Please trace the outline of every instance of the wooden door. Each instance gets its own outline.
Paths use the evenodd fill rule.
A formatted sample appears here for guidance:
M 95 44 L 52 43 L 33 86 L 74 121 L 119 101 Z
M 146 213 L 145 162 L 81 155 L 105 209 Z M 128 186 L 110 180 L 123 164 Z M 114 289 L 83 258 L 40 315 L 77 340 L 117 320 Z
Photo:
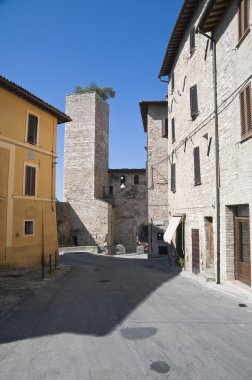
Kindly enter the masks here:
M 209 263 L 210 265 L 214 265 L 214 243 L 213 226 L 213 222 L 211 219 L 209 222 Z
M 7 261 L 5 256 L 6 252 L 6 240 L 7 220 L 7 213 L 8 191 L 8 182 L 9 160 L 9 150 L 0 147 L 0 263 L 3 264 Z
M 200 263 L 199 244 L 199 229 L 192 229 L 192 272 L 196 274 L 200 272 Z
M 236 217 L 236 242 L 237 240 L 236 249 L 236 265 L 237 263 L 236 272 L 236 278 L 240 281 L 250 286 L 251 286 L 251 272 L 250 249 L 250 234 L 249 217 Z

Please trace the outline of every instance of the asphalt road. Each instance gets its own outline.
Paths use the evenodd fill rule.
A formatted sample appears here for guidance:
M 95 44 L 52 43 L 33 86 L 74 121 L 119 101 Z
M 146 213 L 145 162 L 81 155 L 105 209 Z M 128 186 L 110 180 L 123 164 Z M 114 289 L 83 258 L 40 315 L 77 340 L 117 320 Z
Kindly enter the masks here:
M 227 380 L 252 379 L 252 305 L 243 308 L 238 306 L 238 300 L 216 291 L 207 288 L 194 281 L 184 277 L 176 270 L 169 270 L 163 260 L 149 260 L 116 258 L 89 254 L 76 254 L 61 256 L 61 262 L 72 266 L 71 270 L 56 282 L 48 283 L 23 303 L 20 309 L 7 319 L 0 321 L 0 380 L 52 380 L 56 379 L 67 380 L 133 380 L 158 379 Z

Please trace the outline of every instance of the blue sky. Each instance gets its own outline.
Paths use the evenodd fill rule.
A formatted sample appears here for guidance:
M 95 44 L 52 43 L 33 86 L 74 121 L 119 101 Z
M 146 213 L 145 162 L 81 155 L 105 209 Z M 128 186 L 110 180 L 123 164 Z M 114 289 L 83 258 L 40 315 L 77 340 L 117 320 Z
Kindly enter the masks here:
M 167 85 L 157 79 L 169 38 L 184 0 L 130 0 L 124 1 L 106 0 L 39 0 L 0 0 L 0 44 L 1 48 L 0 65 L 0 73 L 61 110 L 65 111 L 65 95 L 73 92 L 76 85 L 84 86 L 94 82 L 101 86 L 112 86 L 116 92 L 116 97 L 110 100 L 110 151 L 109 164 L 111 168 L 136 168 L 145 167 L 146 155 L 144 148 L 146 137 L 144 133 L 138 104 L 140 100 L 162 100 L 167 92 Z M 58 131 L 57 197 L 62 200 L 63 178 L 63 160 L 64 126 L 60 124 Z

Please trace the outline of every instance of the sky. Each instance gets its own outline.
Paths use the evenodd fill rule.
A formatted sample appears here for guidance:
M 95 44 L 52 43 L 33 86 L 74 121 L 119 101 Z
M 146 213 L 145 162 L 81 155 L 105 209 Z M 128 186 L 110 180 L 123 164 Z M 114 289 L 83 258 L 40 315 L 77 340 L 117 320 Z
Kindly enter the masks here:
M 0 59 L 0 74 L 13 81 L 57 108 L 65 112 L 65 95 L 74 92 L 75 86 L 85 86 L 93 82 L 101 86 L 111 86 L 116 92 L 116 97 L 109 100 L 110 107 L 109 168 L 144 168 L 146 160 L 146 136 L 144 132 L 139 107 L 139 100 L 163 100 L 167 92 L 167 84 L 160 81 L 158 76 L 171 33 L 184 0 L 130 0 L 124 1 L 106 0 L 0 0 L 0 44 L 1 48 Z M 63 187 L 64 125 L 59 125 L 57 143 L 57 163 L 56 196 L 62 201 Z

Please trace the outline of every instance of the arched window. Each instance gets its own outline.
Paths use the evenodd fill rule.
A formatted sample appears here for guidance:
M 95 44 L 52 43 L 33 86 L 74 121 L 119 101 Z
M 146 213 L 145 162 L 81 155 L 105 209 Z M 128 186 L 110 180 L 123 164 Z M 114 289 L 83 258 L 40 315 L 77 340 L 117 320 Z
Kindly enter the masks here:
M 140 176 L 136 175 L 134 177 L 134 184 L 137 185 L 139 184 L 139 177 Z
M 126 188 L 125 187 L 126 178 L 125 175 L 121 175 L 120 178 L 120 188 L 122 189 Z

